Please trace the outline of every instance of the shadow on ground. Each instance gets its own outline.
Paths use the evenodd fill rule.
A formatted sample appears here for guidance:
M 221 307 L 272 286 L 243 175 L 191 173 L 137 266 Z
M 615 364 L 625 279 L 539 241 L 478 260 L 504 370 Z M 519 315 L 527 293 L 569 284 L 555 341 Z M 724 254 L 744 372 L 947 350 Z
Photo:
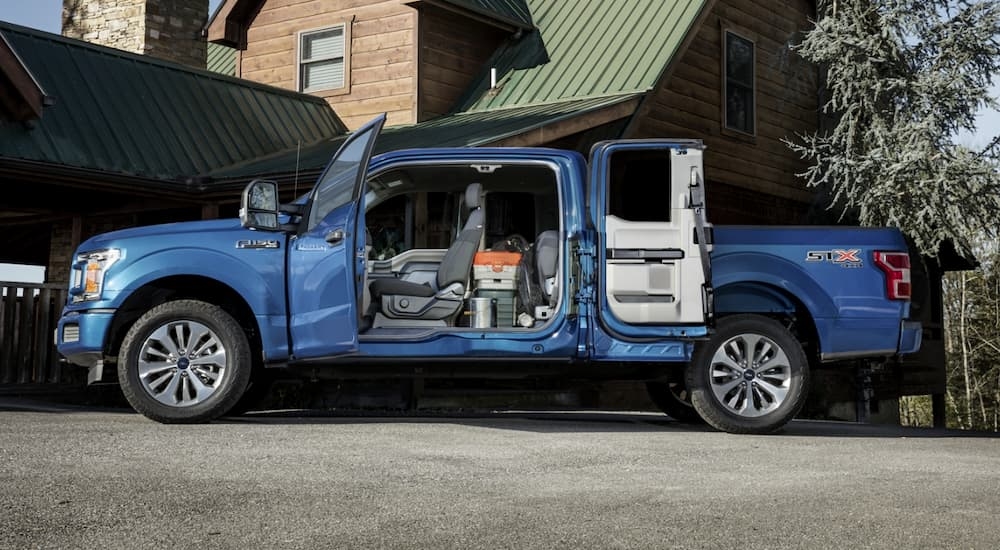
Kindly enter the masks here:
M 238 416 L 226 416 L 214 422 L 220 424 L 300 425 L 307 424 L 348 425 L 355 424 L 459 424 L 492 429 L 524 431 L 543 433 L 613 433 L 652 432 L 664 430 L 709 433 L 717 431 L 708 426 L 682 423 L 662 414 L 630 411 L 591 410 L 555 410 L 419 409 L 415 411 L 380 409 L 281 409 L 249 412 Z M 828 421 L 796 420 L 777 433 L 766 437 L 803 437 L 921 439 L 946 438 L 1000 438 L 998 433 L 861 424 Z M 58 414 L 95 414 L 136 415 L 125 406 L 67 404 L 34 398 L 0 397 L 0 411 Z

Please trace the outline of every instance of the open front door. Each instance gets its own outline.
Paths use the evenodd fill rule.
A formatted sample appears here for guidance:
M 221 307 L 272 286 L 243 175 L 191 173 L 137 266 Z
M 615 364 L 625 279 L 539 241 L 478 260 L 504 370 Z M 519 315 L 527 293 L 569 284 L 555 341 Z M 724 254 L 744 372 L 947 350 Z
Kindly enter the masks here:
M 330 161 L 313 190 L 302 218 L 299 235 L 290 241 L 288 263 L 288 290 L 292 352 L 296 359 L 334 356 L 357 352 L 366 258 L 364 188 L 366 172 L 376 139 L 385 121 L 385 115 L 381 115 L 358 130 L 347 139 Z
M 605 328 L 621 337 L 648 337 L 674 334 L 667 327 L 703 326 L 708 321 L 710 293 L 704 284 L 710 277 L 707 259 L 708 247 L 699 247 L 697 235 L 704 232 L 702 160 L 702 144 L 696 141 L 644 141 L 599 142 L 592 151 L 589 199 L 591 217 L 598 234 L 596 255 L 599 268 L 597 295 L 599 317 Z

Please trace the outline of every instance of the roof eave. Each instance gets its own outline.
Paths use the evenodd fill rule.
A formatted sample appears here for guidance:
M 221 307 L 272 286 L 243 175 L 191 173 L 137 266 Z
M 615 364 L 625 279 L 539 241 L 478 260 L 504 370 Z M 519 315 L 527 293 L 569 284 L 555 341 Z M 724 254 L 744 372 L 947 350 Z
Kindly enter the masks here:
M 191 184 L 182 177 L 171 179 L 128 174 L 123 174 L 119 172 L 73 166 L 43 161 L 5 157 L 0 157 L 0 177 L 9 178 L 45 178 L 46 182 L 98 190 L 125 192 L 137 196 L 170 198 L 195 203 L 199 201 L 201 197 L 193 197 L 190 192 Z
M 209 42 L 228 46 L 241 50 L 245 50 L 247 46 L 247 32 L 251 24 L 264 4 L 266 0 L 223 0 L 209 19 L 203 31 Z
M 462 144 L 443 145 L 447 147 L 481 147 L 485 146 L 518 147 L 539 146 L 616 121 L 633 116 L 643 97 L 644 92 L 635 92 L 593 99 L 598 103 L 583 109 L 565 113 L 531 124 L 527 124 L 507 131 L 490 133 L 471 137 Z M 248 180 L 256 177 L 276 180 L 282 183 L 290 183 L 296 179 L 296 172 L 300 183 L 318 175 L 323 166 L 306 166 L 296 170 L 292 168 L 291 161 L 299 156 L 295 150 L 288 150 L 270 155 L 270 159 L 287 159 L 287 168 L 281 166 L 265 168 L 258 172 L 238 172 L 238 168 L 250 166 L 264 159 L 238 163 L 226 168 L 201 175 L 202 192 L 212 194 L 230 190 L 245 184 Z M 410 126 L 386 128 L 386 132 L 403 132 L 435 124 L 443 119 L 450 119 L 462 126 L 464 117 L 475 118 L 484 112 L 464 114 L 451 114 Z M 336 150 L 335 143 L 329 143 L 329 155 Z M 516 107 L 491 112 L 516 111 Z M 319 142 L 307 147 L 311 149 L 325 142 Z M 394 150 L 411 147 L 410 146 L 387 149 Z M 559 101 L 548 105 L 560 105 Z
M 497 28 L 506 32 L 514 33 L 514 32 L 533 29 L 535 27 L 517 20 L 505 17 L 499 14 L 482 12 L 454 4 L 446 0 L 412 0 L 403 3 L 412 7 L 417 8 L 422 4 L 430 5 L 453 12 L 468 18 Z
M 622 95 L 620 100 L 598 108 L 578 113 L 571 113 L 559 118 L 552 119 L 535 127 L 524 128 L 519 132 L 504 136 L 499 136 L 494 140 L 482 145 L 509 147 L 527 147 L 538 146 L 604 125 L 634 115 L 642 100 L 644 93 Z
M 0 31 L 0 82 L 0 112 L 7 112 L 13 121 L 24 122 L 40 119 L 44 106 L 52 102 L 34 76 L 18 55 L 1 29 Z M 3 87 L 9 87 L 8 93 L 4 93 Z

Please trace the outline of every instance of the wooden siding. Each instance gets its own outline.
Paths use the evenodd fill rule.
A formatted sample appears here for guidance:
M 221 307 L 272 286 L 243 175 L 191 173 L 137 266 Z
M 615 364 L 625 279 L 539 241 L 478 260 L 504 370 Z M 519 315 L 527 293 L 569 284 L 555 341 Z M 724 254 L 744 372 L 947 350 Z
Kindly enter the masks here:
M 418 92 L 418 121 L 423 121 L 448 113 L 476 76 L 482 73 L 485 64 L 493 52 L 506 37 L 507 33 L 488 25 L 433 6 L 426 6 L 420 9 L 419 22 Z
M 355 129 L 378 113 L 388 112 L 388 125 L 416 123 L 416 51 L 415 44 L 417 11 L 397 0 L 268 0 L 247 30 L 247 48 L 240 57 L 239 73 L 242 78 L 294 90 L 297 84 L 298 33 L 346 23 L 350 37 L 349 58 L 344 60 L 349 85 L 343 89 L 315 92 L 326 99 L 349 128 Z
M 802 31 L 808 28 L 813 9 L 807 0 L 784 2 L 769 0 L 719 0 L 701 22 L 684 53 L 669 66 L 627 131 L 627 137 L 667 137 L 703 139 L 707 145 L 706 168 L 712 223 L 802 223 L 814 195 L 795 174 L 803 171 L 806 165 L 780 140 L 817 129 L 818 120 L 818 74 L 816 69 L 796 55 L 789 47 L 800 39 Z M 727 28 L 754 41 L 756 46 L 756 135 L 750 136 L 722 128 L 722 38 Z

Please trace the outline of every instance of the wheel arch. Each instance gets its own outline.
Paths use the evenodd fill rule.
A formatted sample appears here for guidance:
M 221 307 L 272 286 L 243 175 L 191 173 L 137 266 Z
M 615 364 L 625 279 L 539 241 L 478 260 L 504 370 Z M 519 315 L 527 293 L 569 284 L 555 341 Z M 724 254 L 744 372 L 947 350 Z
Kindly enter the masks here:
M 108 334 L 105 350 L 105 355 L 109 357 L 117 357 L 123 342 L 130 327 L 148 310 L 163 303 L 184 299 L 199 300 L 219 306 L 235 319 L 243 329 L 251 346 L 255 364 L 264 360 L 260 351 L 263 347 L 260 327 L 251 307 L 245 299 L 232 287 L 213 278 L 196 275 L 174 275 L 148 282 L 130 294 L 117 310 Z
M 796 296 L 787 290 L 768 283 L 749 281 L 729 284 L 715 289 L 715 315 L 720 318 L 731 315 L 744 314 L 754 314 L 769 317 L 790 325 L 790 329 L 802 345 L 811 361 L 818 361 L 819 353 L 822 348 L 821 337 L 812 313 L 807 305 Z

